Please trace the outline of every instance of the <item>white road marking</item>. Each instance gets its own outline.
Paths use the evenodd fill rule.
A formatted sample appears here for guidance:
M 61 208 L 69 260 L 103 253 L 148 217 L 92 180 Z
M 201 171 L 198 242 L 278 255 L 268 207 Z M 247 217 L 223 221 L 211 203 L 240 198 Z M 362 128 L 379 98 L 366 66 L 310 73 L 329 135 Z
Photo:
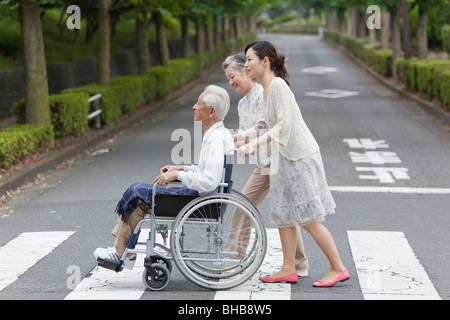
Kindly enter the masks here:
M 405 236 L 402 232 L 368 231 L 347 231 L 349 241 L 359 280 L 363 295 L 366 300 L 392 300 L 394 299 L 435 300 L 440 298 L 422 265 L 420 263 L 408 242 Z
M 333 73 L 338 71 L 338 68 L 333 67 L 315 66 L 317 67 L 302 68 L 301 71 L 305 73 L 320 74 L 326 74 Z
M 346 97 L 355 96 L 359 95 L 359 92 L 354 91 L 350 91 L 333 89 L 324 89 L 324 90 L 309 92 L 305 92 L 305 95 L 308 96 L 325 98 L 332 99 L 342 98 Z
M 75 232 L 69 231 L 59 231 L 57 232 L 26 232 L 21 234 L 0 248 L 0 291 L 1 291 L 15 281 L 26 271 L 51 252 Z
M 261 282 L 258 278 L 261 276 L 270 275 L 276 272 L 281 268 L 283 259 L 279 234 L 277 229 L 266 229 L 268 240 L 268 244 L 266 256 L 260 269 L 249 281 L 235 288 L 224 291 L 218 291 L 215 296 L 215 300 L 291 300 L 291 284 L 281 283 L 273 284 Z
M 64 298 L 67 300 L 139 300 L 146 288 L 143 282 L 142 277 L 144 269 L 144 262 L 145 254 L 137 254 L 135 265 L 131 270 L 125 268 L 121 271 L 117 272 L 98 266 L 93 269 L 88 277 L 84 278 L 72 292 Z M 148 237 L 148 229 L 142 228 L 138 242 L 145 242 Z M 162 239 L 157 238 L 157 243 L 162 243 Z
M 389 193 L 412 194 L 450 194 L 450 188 L 425 188 L 403 187 L 381 187 L 359 186 L 329 186 L 331 191 L 339 192 L 358 193 Z
M 363 180 L 377 180 L 381 183 L 394 183 L 398 180 L 410 180 L 408 173 L 407 175 L 408 170 L 407 168 L 385 167 L 355 167 L 355 170 L 359 172 L 373 172 L 373 175 L 359 175 L 359 178 Z
M 360 284 L 365 299 L 440 299 L 425 271 L 416 257 L 403 233 L 399 232 L 353 231 L 348 231 L 348 237 Z M 86 299 L 104 300 L 102 299 L 139 300 L 146 289 L 142 281 L 143 263 L 144 257 L 140 254 L 137 258 L 136 264 L 132 270 L 125 269 L 119 273 L 99 267 L 95 268 L 65 299 L 71 300 Z M 291 300 L 291 284 L 270 284 L 262 283 L 258 278 L 264 275 L 269 275 L 279 270 L 282 263 L 282 256 L 281 245 L 277 228 L 271 228 L 267 230 L 268 240 L 268 247 L 266 256 L 260 269 L 249 281 L 233 289 L 216 292 L 214 300 Z M 141 232 L 141 236 L 147 236 L 146 232 Z
M 97 266 L 91 271 L 91 275 L 83 279 L 80 283 L 70 294 L 65 297 L 65 300 L 138 300 L 146 289 L 142 281 L 142 273 L 144 269 L 143 263 L 144 255 L 138 254 L 136 263 L 132 270 L 125 269 L 119 273 Z

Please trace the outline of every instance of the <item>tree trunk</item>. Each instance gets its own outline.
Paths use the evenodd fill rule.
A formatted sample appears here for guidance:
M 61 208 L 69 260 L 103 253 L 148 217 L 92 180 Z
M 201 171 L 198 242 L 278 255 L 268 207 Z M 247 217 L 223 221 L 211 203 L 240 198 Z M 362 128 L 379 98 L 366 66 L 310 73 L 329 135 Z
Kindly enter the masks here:
M 389 49 L 390 31 L 391 14 L 387 11 L 382 11 L 381 16 L 381 48 L 384 49 Z
M 357 36 L 357 26 L 356 22 L 357 16 L 357 8 L 353 7 L 350 7 L 349 9 L 348 22 L 347 29 L 347 33 L 352 36 Z
M 51 120 L 49 102 L 48 83 L 46 65 L 45 52 L 42 31 L 39 6 L 38 2 L 27 0 L 20 0 L 20 14 L 22 31 L 23 51 L 24 57 L 26 112 L 26 122 L 32 124 L 40 124 L 51 125 Z
M 403 23 L 403 30 L 402 34 L 403 42 L 402 40 L 403 46 L 402 45 L 403 50 L 405 59 L 409 59 L 410 58 L 412 54 L 411 52 L 410 35 L 409 18 L 409 14 L 407 0 L 401 0 L 401 7 Z
M 237 35 L 236 24 L 236 18 L 231 18 L 230 21 L 230 37 L 232 40 L 236 39 Z
M 196 34 L 197 46 L 197 50 L 196 50 L 198 54 L 202 54 L 204 52 L 205 46 L 205 37 L 203 27 L 203 23 L 201 18 L 197 18 L 195 22 L 196 26 Z
M 189 58 L 190 54 L 190 46 L 188 30 L 188 16 L 183 14 L 180 18 L 181 26 L 181 41 L 182 57 L 187 58 Z
M 358 8 L 356 8 L 356 21 L 357 31 L 356 33 L 358 37 L 362 38 L 366 38 L 366 32 L 367 26 L 364 12 L 363 12 Z M 320 23 L 320 16 L 319 18 L 319 25 Z
M 337 13 L 337 20 L 338 30 L 341 32 L 345 32 L 346 30 L 345 19 L 344 15 L 344 11 L 340 10 Z
M 376 36 L 376 30 L 374 29 L 369 29 L 369 39 L 371 44 L 374 45 L 375 45 L 377 41 Z
M 136 20 L 136 32 L 137 42 L 138 64 L 138 73 L 142 75 L 146 75 L 149 73 L 150 65 L 150 58 L 149 47 L 147 39 L 147 30 L 148 18 L 141 18 L 137 17 Z
M 229 29 L 230 27 L 230 23 L 228 18 L 223 18 L 222 23 L 222 27 L 223 39 L 224 41 L 228 41 L 230 38 L 230 33 Z
M 155 20 L 157 35 L 157 40 L 158 48 L 160 56 L 160 64 L 165 66 L 170 64 L 170 58 L 168 44 L 166 35 L 165 31 L 165 27 L 162 14 L 158 12 L 153 12 L 153 17 L 154 15 Z
M 401 15 L 400 8 L 398 8 L 396 13 L 391 13 L 392 17 L 392 24 L 391 28 L 392 32 L 392 51 L 393 49 L 392 65 L 393 75 L 396 75 L 396 71 L 395 60 L 396 58 L 401 56 L 401 43 L 400 28 L 399 24 Z
M 211 25 L 205 22 L 204 25 L 205 32 L 206 36 L 206 49 L 209 50 L 213 50 L 214 48 L 213 30 Z
M 99 0 L 99 11 L 98 34 L 98 43 L 97 66 L 97 82 L 100 84 L 108 84 L 110 80 L 110 36 L 111 32 L 110 27 L 110 14 L 109 12 L 110 8 L 111 0 Z
M 428 54 L 427 35 L 427 13 L 422 11 L 420 7 L 419 8 L 419 14 L 417 32 L 417 37 L 418 55 L 419 59 L 426 59 Z
M 222 23 L 221 18 L 220 16 L 216 16 L 214 19 L 214 42 L 215 46 L 219 45 L 222 41 L 221 33 L 220 31 Z

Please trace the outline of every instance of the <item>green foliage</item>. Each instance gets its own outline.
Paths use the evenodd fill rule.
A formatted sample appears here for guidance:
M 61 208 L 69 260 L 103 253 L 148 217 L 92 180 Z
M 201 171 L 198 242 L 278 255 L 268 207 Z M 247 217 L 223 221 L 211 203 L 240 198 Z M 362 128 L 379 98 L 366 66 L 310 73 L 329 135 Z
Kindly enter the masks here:
M 386 77 L 394 76 L 406 89 L 418 92 L 424 97 L 430 100 L 436 100 L 443 104 L 446 108 L 450 108 L 450 61 L 437 59 L 419 59 L 415 57 L 408 59 L 401 57 L 395 59 L 396 75 L 392 74 L 392 49 L 382 50 L 378 49 L 366 41 L 334 30 L 327 30 L 324 35 L 331 39 L 345 48 L 374 69 L 380 74 Z
M 90 96 L 86 93 L 68 93 L 64 94 L 51 95 L 49 96 L 51 115 L 51 120 L 54 127 L 54 133 L 56 138 L 59 138 L 71 135 L 78 136 L 84 133 L 88 128 L 88 122 L 87 118 L 89 113 L 89 104 L 87 101 Z
M 441 70 L 450 69 L 450 61 L 441 60 L 437 59 L 427 59 L 418 61 L 416 66 L 417 70 L 417 89 L 425 98 L 432 99 L 439 96 L 439 84 L 436 80 L 436 74 Z M 448 86 L 446 91 L 450 90 L 450 86 Z
M 392 75 L 392 56 L 393 54 L 391 49 L 387 49 L 383 50 L 375 50 L 374 53 L 375 61 L 374 65 L 377 72 L 384 76 L 388 77 Z
M 435 74 L 435 82 L 436 88 L 435 93 L 439 101 L 450 111 L 450 89 L 449 91 L 450 85 L 450 68 L 445 68 L 447 69 L 438 69 Z
M 420 92 L 422 96 L 430 100 L 436 100 L 441 103 L 450 110 L 450 61 L 435 59 L 425 59 L 421 60 L 416 58 L 407 59 L 401 58 L 397 58 L 395 62 L 397 71 L 396 78 L 400 81 L 406 89 Z
M 179 76 L 175 73 L 175 69 L 169 65 L 170 66 L 157 66 L 150 68 L 149 74 L 157 79 L 157 96 L 160 97 L 165 96 L 173 90 L 177 88 L 178 84 L 177 77 Z
M 84 92 L 89 94 L 89 96 L 93 96 L 100 93 L 102 96 L 100 100 L 100 109 L 102 109 L 101 117 L 102 123 L 107 124 L 111 124 L 117 122 L 121 114 L 121 97 L 119 91 L 115 90 L 113 86 L 107 85 L 92 84 L 79 87 L 67 89 L 63 90 L 62 93 Z M 91 113 L 96 110 L 90 110 Z
M 84 131 L 88 129 L 88 124 L 87 117 L 89 113 L 89 103 L 87 102 L 89 95 L 83 92 L 78 92 L 76 93 L 70 93 L 51 95 L 49 97 L 51 116 L 51 122 L 53 126 L 55 138 L 61 138 L 70 135 L 76 136 L 81 135 Z M 13 111 L 18 117 L 18 123 L 25 124 L 25 99 L 21 99 L 14 104 Z
M 450 54 L 450 25 L 448 24 L 443 26 L 442 26 L 441 30 L 442 38 L 443 50 Z
M 394 76 L 398 81 L 402 83 L 405 81 L 404 78 L 405 77 L 404 73 L 406 61 L 406 59 L 402 57 L 399 57 L 395 59 L 395 63 L 396 73 Z
M 120 98 L 121 106 L 122 113 L 126 113 L 134 110 L 145 102 L 145 82 L 148 76 L 132 75 L 127 75 L 114 78 L 110 80 L 110 85 L 117 93 Z
M 269 33 L 292 33 L 305 34 L 318 35 L 318 29 L 316 28 L 307 28 L 287 27 L 283 27 L 281 28 L 268 28 L 265 30 Z
M 417 91 L 417 62 L 421 60 L 415 57 L 412 58 L 408 59 L 405 60 L 403 67 L 403 83 L 405 87 L 406 88 L 410 90 Z
M 190 59 L 178 58 L 176 59 L 172 59 L 169 66 L 173 69 L 178 76 L 177 79 L 179 81 L 178 85 L 181 85 L 187 82 L 196 76 L 197 74 L 195 67 L 194 59 Z
M 27 155 L 33 152 L 38 148 L 43 147 L 48 147 L 53 140 L 53 128 L 49 125 L 16 125 L 4 128 L 0 133 L 0 168 L 5 168 L 15 163 Z

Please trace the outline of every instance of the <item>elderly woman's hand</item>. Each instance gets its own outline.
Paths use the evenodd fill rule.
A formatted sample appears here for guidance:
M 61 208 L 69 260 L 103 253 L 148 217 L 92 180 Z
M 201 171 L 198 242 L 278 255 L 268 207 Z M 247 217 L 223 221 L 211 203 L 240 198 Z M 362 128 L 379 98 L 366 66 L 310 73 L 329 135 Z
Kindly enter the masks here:
M 233 138 L 235 146 L 240 146 L 244 144 L 245 142 L 245 141 L 241 135 L 240 134 L 237 134 L 233 135 Z
M 238 148 L 237 154 L 244 157 L 249 157 L 257 148 L 258 150 L 258 145 L 257 140 L 250 142 Z

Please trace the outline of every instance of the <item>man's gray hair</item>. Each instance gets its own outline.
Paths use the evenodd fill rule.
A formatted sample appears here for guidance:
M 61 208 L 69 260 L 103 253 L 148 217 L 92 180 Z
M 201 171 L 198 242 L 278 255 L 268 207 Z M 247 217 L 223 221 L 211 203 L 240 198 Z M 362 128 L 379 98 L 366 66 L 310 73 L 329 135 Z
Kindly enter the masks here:
M 216 114 L 217 118 L 222 119 L 223 121 L 229 110 L 230 104 L 230 98 L 228 92 L 224 89 L 218 86 L 213 85 L 209 85 L 204 89 L 205 94 L 203 98 L 203 103 L 208 107 L 214 107 L 216 110 Z

